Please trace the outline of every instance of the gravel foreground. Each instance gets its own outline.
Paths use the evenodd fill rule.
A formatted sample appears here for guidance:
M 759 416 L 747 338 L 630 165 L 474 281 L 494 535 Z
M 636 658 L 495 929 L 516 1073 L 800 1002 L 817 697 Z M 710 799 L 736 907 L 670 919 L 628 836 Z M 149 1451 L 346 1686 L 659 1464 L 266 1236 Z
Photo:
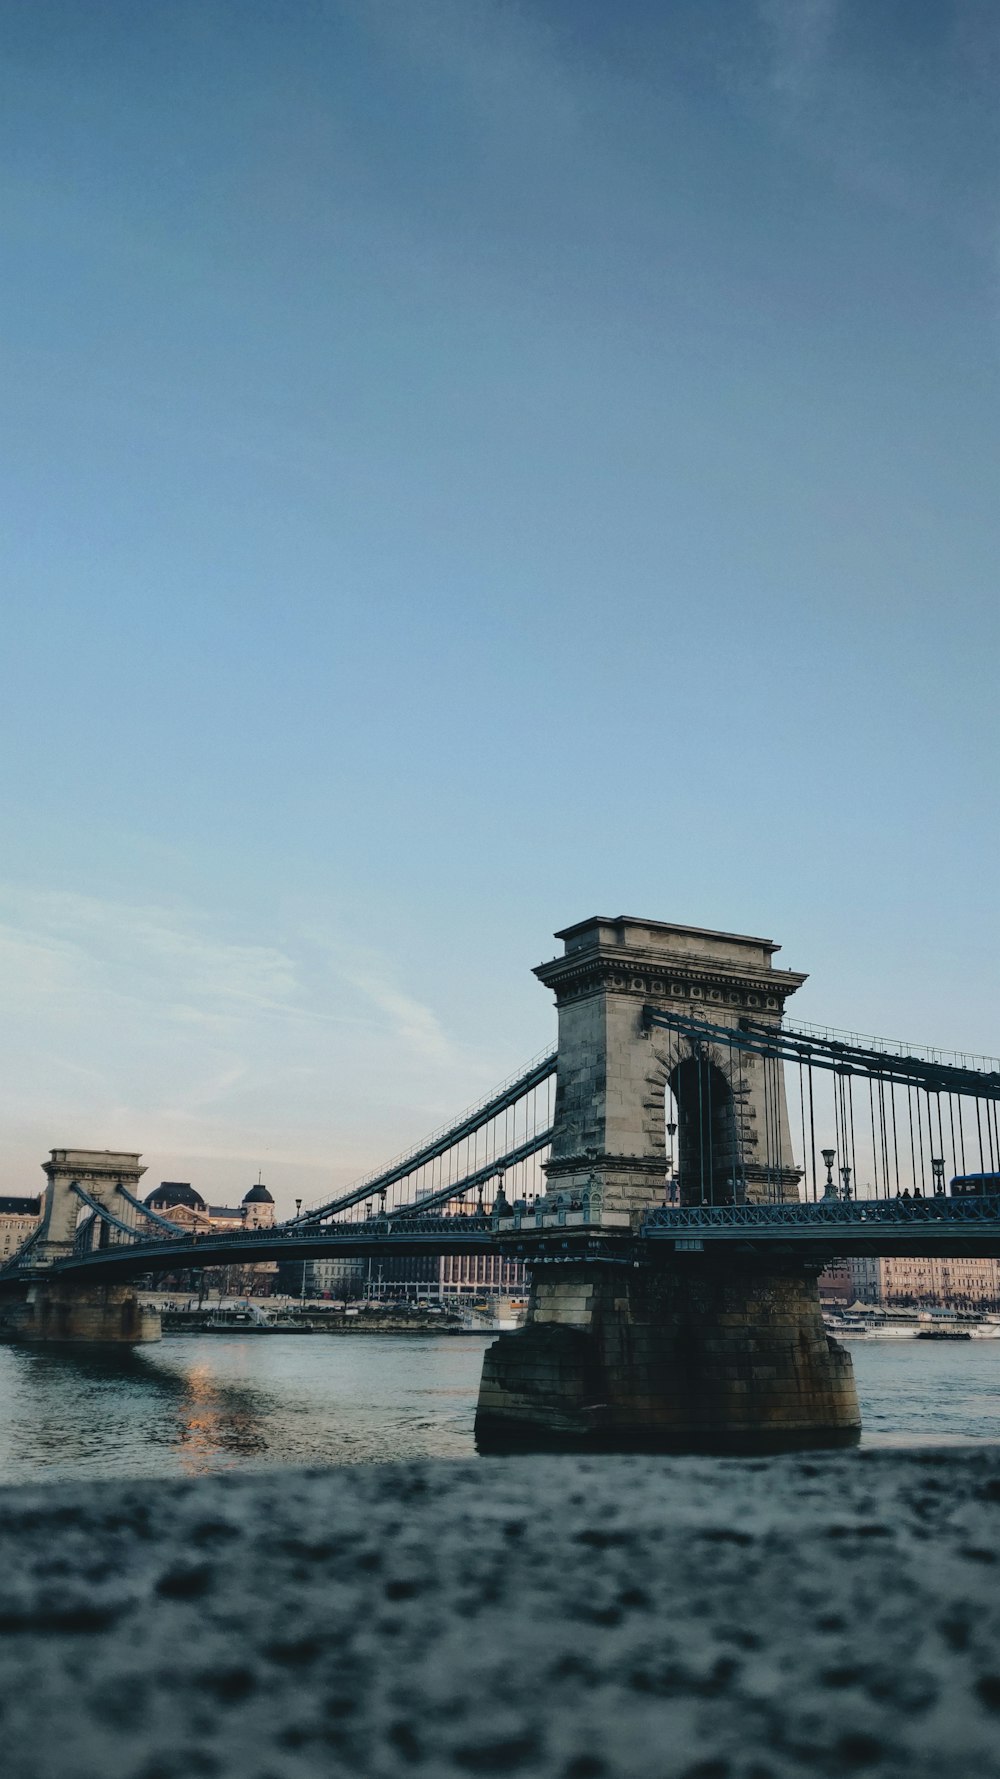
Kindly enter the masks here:
M 511 1775 L 521 1779 L 777 1779 L 802 1773 L 1000 1777 L 1000 1448 L 738 1460 L 571 1456 L 225 1475 L 184 1482 L 66 1485 L 7 1490 L 0 1497 L 0 1765 L 7 1779 L 304 1779 L 308 1775 L 432 1776 Z

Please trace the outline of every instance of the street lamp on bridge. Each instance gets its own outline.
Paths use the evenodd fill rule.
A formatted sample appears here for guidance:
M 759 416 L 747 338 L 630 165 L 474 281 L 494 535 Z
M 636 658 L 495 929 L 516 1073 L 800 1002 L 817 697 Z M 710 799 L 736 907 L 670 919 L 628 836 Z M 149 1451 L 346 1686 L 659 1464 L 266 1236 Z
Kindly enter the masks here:
M 935 1157 L 931 1156 L 931 1163 L 934 1185 L 934 1196 L 945 1196 L 944 1176 L 945 1162 L 944 1157 Z
M 306 1265 L 305 1259 L 303 1259 L 300 1289 L 300 1306 L 304 1304 Z M 301 1208 L 302 1201 L 301 1197 L 295 1199 L 296 1219 L 298 1220 Z
M 833 1148 L 826 1148 L 821 1151 L 823 1162 L 827 1169 L 827 1178 L 823 1198 L 830 1199 L 836 1199 L 838 1195 L 836 1186 L 833 1177 L 833 1167 L 837 1151 Z

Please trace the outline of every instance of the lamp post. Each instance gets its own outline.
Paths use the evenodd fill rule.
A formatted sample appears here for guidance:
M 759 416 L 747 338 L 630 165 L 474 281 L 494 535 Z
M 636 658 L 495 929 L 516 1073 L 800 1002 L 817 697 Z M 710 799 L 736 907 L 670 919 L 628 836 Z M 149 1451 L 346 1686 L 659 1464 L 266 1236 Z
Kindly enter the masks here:
M 845 1201 L 850 1201 L 851 1197 L 851 1167 L 847 1165 L 843 1165 L 839 1170 L 843 1183 L 843 1197 Z
M 945 1158 L 931 1156 L 931 1164 L 934 1186 L 934 1196 L 945 1196 L 944 1178 Z
M 827 1169 L 827 1178 L 823 1195 L 824 1199 L 836 1199 L 838 1195 L 836 1186 L 833 1179 L 833 1168 L 836 1152 L 835 1148 L 826 1148 L 821 1151 L 823 1162 Z
M 667 1122 L 666 1130 L 669 1141 L 668 1166 L 668 1187 L 667 1196 L 668 1202 L 675 1202 L 674 1157 L 674 1148 L 673 1141 L 677 1128 L 676 1122 Z
M 305 1290 L 305 1285 L 306 1263 L 303 1258 L 300 1289 L 300 1308 L 304 1304 Z M 302 1201 L 301 1197 L 295 1199 L 296 1218 L 298 1219 L 301 1209 Z

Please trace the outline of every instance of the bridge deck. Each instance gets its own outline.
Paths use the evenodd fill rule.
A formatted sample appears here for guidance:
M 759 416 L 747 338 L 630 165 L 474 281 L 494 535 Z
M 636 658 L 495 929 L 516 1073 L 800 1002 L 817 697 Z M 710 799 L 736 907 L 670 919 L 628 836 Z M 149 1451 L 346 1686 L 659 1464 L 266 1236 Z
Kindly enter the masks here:
M 633 1235 L 594 1228 L 565 1229 L 524 1214 L 519 1227 L 499 1235 L 490 1216 L 380 1218 L 318 1230 L 296 1224 L 273 1229 L 170 1239 L 165 1235 L 130 1243 L 118 1240 L 89 1254 L 68 1257 L 43 1270 L 47 1273 L 106 1281 L 153 1273 L 278 1260 L 302 1261 L 327 1257 L 474 1255 L 500 1250 L 513 1258 L 540 1261 L 595 1253 L 595 1243 L 609 1259 L 627 1248 L 631 1259 L 666 1257 L 669 1252 L 787 1253 L 824 1262 L 837 1256 L 1000 1257 L 1000 1197 L 971 1197 L 721 1206 L 664 1207 L 648 1214 L 641 1230 Z M 32 1275 L 30 1253 L 22 1268 L 10 1262 L 0 1277 L 2 1284 Z
M 472 1215 L 467 1217 L 403 1219 L 396 1225 L 380 1220 L 347 1225 L 335 1230 L 303 1230 L 302 1226 L 173 1239 L 165 1236 L 139 1242 L 114 1242 L 89 1254 L 69 1257 L 43 1269 L 47 1274 L 106 1282 L 148 1273 L 159 1273 L 233 1265 L 253 1265 L 275 1260 L 297 1262 L 341 1256 L 362 1258 L 388 1254 L 401 1257 L 480 1254 L 495 1251 L 491 1219 Z M 9 1265 L 0 1276 L 0 1284 L 24 1278 L 25 1273 Z
M 1000 1196 L 938 1197 L 916 1199 L 833 1200 L 767 1205 L 664 1207 L 647 1215 L 642 1236 L 652 1244 L 711 1247 L 784 1249 L 830 1257 L 836 1256 L 1000 1257 Z

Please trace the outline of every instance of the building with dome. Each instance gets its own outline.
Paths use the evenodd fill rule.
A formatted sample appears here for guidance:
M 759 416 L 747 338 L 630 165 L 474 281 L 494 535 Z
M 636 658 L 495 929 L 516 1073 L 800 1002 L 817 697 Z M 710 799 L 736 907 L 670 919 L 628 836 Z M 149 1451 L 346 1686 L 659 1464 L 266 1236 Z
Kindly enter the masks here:
M 201 1195 L 187 1182 L 164 1181 L 147 1194 L 144 1202 L 149 1208 L 182 1224 L 194 1223 L 195 1218 L 207 1216 L 207 1205 Z
M 274 1200 L 267 1187 L 259 1181 L 244 1196 L 242 1204 L 246 1209 L 246 1225 L 250 1228 L 274 1227 L 276 1219 Z
M 249 1188 L 238 1206 L 211 1204 L 188 1182 L 164 1181 L 147 1194 L 144 1202 L 149 1208 L 193 1235 L 231 1232 L 235 1229 L 259 1229 L 273 1227 L 276 1221 L 274 1200 L 267 1187 L 259 1180 Z M 278 1269 L 277 1262 L 265 1261 L 252 1265 L 212 1269 L 231 1277 L 225 1288 L 246 1295 L 268 1295 L 273 1289 Z M 238 1283 L 234 1282 L 237 1272 L 240 1276 Z

